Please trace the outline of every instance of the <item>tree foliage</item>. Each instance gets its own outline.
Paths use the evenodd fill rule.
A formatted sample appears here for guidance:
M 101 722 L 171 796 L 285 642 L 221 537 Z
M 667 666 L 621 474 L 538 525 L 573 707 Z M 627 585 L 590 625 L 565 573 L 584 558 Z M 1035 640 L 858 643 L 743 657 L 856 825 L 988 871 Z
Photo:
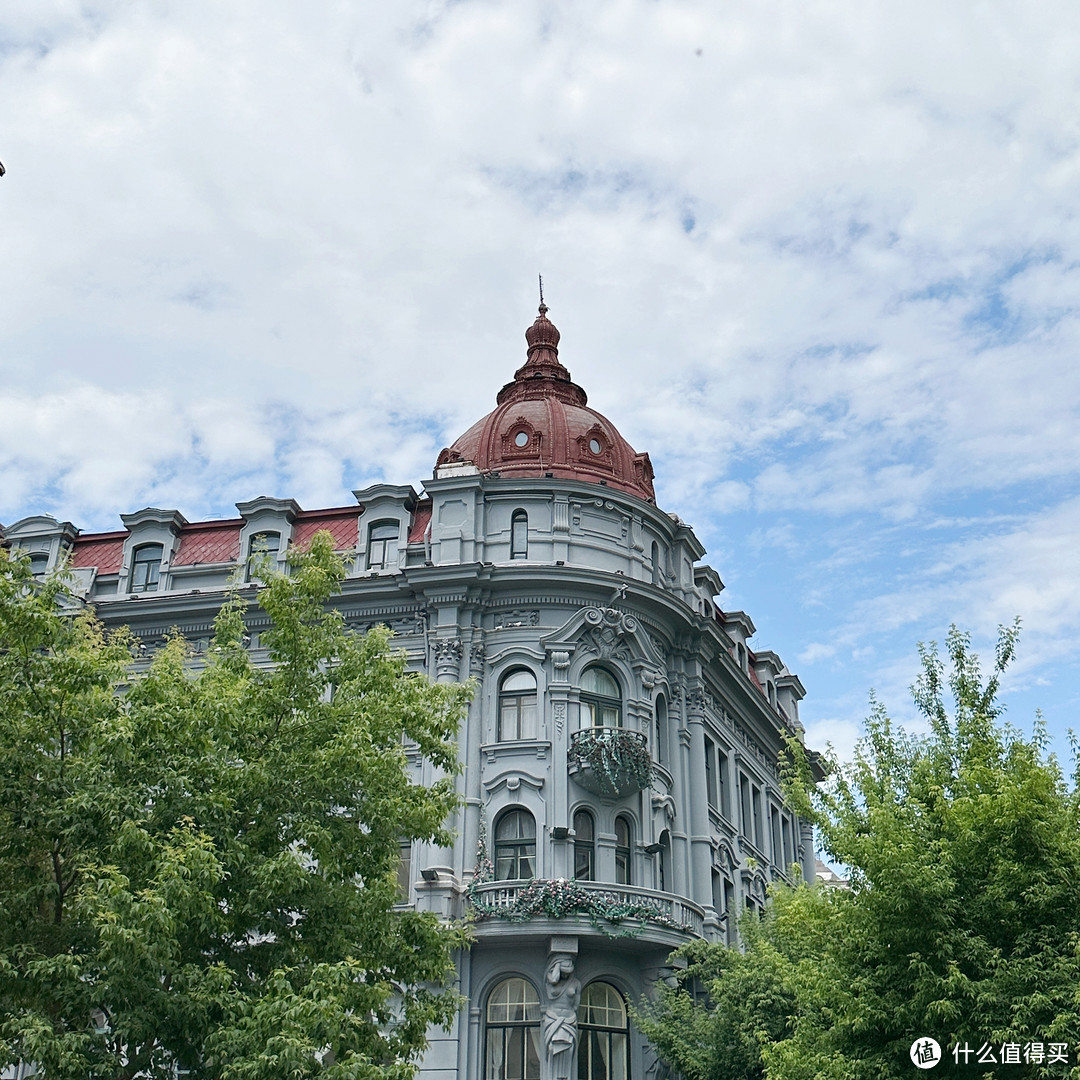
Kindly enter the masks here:
M 445 985 L 462 933 L 426 914 L 394 909 L 401 840 L 450 841 L 444 825 L 454 807 L 455 735 L 469 690 L 410 676 L 382 630 L 349 634 L 339 613 L 325 606 L 345 575 L 327 534 L 319 534 L 306 554 L 292 556 L 291 575 L 269 576 L 259 599 L 273 626 L 261 635 L 274 666 L 256 670 L 244 645 L 243 602 L 231 599 L 217 616 L 213 646 L 198 672 L 183 638 L 175 634 L 142 673 L 133 673 L 131 637 L 122 631 L 107 634 L 90 610 L 77 613 L 61 579 L 34 583 L 27 564 L 0 551 L 0 1060 L 35 1061 L 49 1078 L 120 1080 L 172 1077 L 175 1063 L 197 1078 L 236 1079 L 410 1077 L 429 1025 L 449 1023 L 457 1001 Z M 408 739 L 447 777 L 428 788 L 412 784 L 403 740 Z
M 765 1076 L 781 1080 L 911 1077 L 910 1045 L 920 1036 L 933 1036 L 943 1047 L 1003 1044 L 1068 1043 L 1071 1066 L 1034 1062 L 1011 1067 L 1001 1075 L 1080 1076 L 1076 1055 L 1080 1026 L 1080 802 L 1050 754 L 1040 725 L 1029 739 L 1002 723 L 996 697 L 1000 678 L 1014 653 L 1016 626 L 1001 630 L 992 674 L 985 681 L 967 636 L 952 628 L 946 643 L 947 665 L 935 646 L 920 647 L 921 673 L 912 693 L 930 731 L 920 738 L 899 730 L 876 702 L 852 764 L 834 765 L 828 783 L 814 786 L 806 768 L 792 768 L 788 795 L 800 813 L 815 820 L 825 853 L 850 870 L 850 889 L 779 888 L 761 925 L 742 925 L 745 953 L 701 944 L 686 951 L 690 966 L 680 988 L 666 991 L 642 1021 L 664 1054 L 691 1080 Z M 933 1074 L 996 1075 L 993 1066 L 948 1057 Z M 694 978 L 708 990 L 708 1001 L 694 1000 L 688 992 Z

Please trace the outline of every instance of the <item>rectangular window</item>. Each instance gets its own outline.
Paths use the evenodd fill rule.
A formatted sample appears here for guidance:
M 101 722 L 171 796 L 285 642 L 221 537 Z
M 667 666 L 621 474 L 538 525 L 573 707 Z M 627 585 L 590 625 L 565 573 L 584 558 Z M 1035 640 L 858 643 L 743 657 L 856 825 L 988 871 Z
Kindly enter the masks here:
M 783 854 L 780 829 L 780 815 L 779 810 L 774 806 L 770 806 L 770 828 L 772 849 L 771 854 L 774 863 L 783 866 Z
M 704 740 L 705 756 L 706 793 L 709 806 L 717 809 L 717 798 L 716 779 L 714 771 L 714 764 L 716 751 L 713 742 L 706 736 Z
M 785 871 L 791 866 L 794 861 L 792 841 L 792 832 L 791 823 L 787 815 L 782 815 L 782 836 L 784 867 Z
M 396 564 L 397 544 L 399 533 L 398 522 L 385 522 L 378 524 L 374 524 L 370 527 L 367 562 L 367 568 L 377 570 L 386 569 Z
M 134 552 L 131 575 L 130 592 L 154 591 L 158 589 L 160 577 L 160 568 L 163 557 L 163 544 L 148 544 L 138 548 Z
M 402 841 L 399 846 L 399 859 L 397 879 L 398 891 L 398 899 L 400 903 L 409 903 L 412 879 L 411 866 L 411 855 L 412 851 L 411 842 Z
M 511 532 L 511 559 L 526 559 L 528 555 L 528 519 L 525 511 L 515 511 L 512 517 Z
M 728 776 L 729 765 L 728 756 L 721 750 L 718 756 L 719 807 L 723 815 L 730 820 L 731 814 L 729 783 Z
M 747 838 L 751 838 L 753 834 L 752 829 L 751 804 L 750 797 L 750 783 L 747 777 L 740 773 L 739 779 L 741 821 L 741 831 Z
M 752 790 L 753 808 L 753 840 L 756 846 L 760 850 L 764 851 L 763 834 L 763 828 L 761 796 L 761 790 L 755 785 Z
M 725 878 L 723 883 L 724 897 L 724 912 L 727 916 L 726 935 L 728 945 L 733 944 L 735 939 L 737 918 L 734 883 Z

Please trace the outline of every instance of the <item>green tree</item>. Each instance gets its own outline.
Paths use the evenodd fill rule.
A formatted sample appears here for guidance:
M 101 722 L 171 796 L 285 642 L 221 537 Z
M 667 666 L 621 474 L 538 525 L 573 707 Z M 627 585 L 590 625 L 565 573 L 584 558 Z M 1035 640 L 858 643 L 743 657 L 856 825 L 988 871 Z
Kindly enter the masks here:
M 985 681 L 967 636 L 953 628 L 946 639 L 947 666 L 934 646 L 920 648 L 922 670 L 913 692 L 930 732 L 919 738 L 897 729 L 876 702 L 852 764 L 834 765 L 828 783 L 814 785 L 796 746 L 788 793 L 799 812 L 815 820 L 825 853 L 850 870 L 850 890 L 779 889 L 761 926 L 743 925 L 745 954 L 737 957 L 717 945 L 690 950 L 690 975 L 703 981 L 710 1002 L 692 1001 L 686 986 L 664 993 L 645 1019 L 658 1043 L 691 1080 L 765 1076 L 779 1080 L 911 1077 L 910 1046 L 921 1035 L 974 1051 L 956 1066 L 950 1053 L 933 1074 L 1080 1076 L 1076 1057 L 1080 1026 L 1080 802 L 1048 749 L 1041 725 L 1029 739 L 1002 723 L 996 697 L 1000 678 L 1015 651 L 1016 627 L 1001 631 L 992 675 Z M 1031 1062 L 1005 1069 L 975 1060 L 981 1047 L 1034 1042 L 1068 1044 L 1070 1065 Z
M 455 733 L 469 693 L 466 687 L 436 685 L 406 672 L 403 654 L 389 649 L 387 632 L 352 635 L 328 602 L 345 575 L 327 534 L 319 534 L 308 553 L 291 557 L 291 575 L 270 577 L 259 598 L 273 625 L 262 636 L 274 666 L 253 669 L 243 642 L 242 602 L 229 600 L 217 618 L 213 649 L 198 672 L 183 638 L 174 636 L 142 674 L 132 674 L 132 641 L 123 631 L 106 635 L 91 611 L 78 612 L 61 579 L 34 584 L 27 563 L 0 552 L 0 1061 L 33 1060 L 49 1078 L 120 1080 L 172 1077 L 175 1062 L 195 1077 L 234 1080 L 409 1078 L 430 1024 L 448 1024 L 457 1002 L 445 985 L 463 934 L 426 914 L 394 909 L 401 839 L 449 840 L 445 824 L 454 807 Z M 428 788 L 411 783 L 405 739 L 448 777 Z

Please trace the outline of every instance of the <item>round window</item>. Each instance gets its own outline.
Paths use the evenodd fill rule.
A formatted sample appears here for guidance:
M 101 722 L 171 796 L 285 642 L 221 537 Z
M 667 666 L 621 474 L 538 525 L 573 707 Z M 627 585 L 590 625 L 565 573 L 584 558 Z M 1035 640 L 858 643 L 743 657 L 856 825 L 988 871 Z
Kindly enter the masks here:
M 602 448 L 600 442 L 594 438 L 589 441 L 589 450 L 595 455 L 600 455 Z
M 520 431 L 515 435 L 514 442 L 517 447 L 522 448 L 526 446 L 529 440 L 529 434 L 525 431 Z

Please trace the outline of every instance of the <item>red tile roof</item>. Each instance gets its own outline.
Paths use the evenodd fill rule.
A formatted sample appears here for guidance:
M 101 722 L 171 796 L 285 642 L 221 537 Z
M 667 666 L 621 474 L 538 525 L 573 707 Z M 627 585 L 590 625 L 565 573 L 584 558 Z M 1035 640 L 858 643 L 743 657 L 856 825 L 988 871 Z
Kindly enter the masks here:
M 121 568 L 123 556 L 123 544 L 128 535 L 127 531 L 98 534 L 83 534 L 74 543 L 70 565 L 74 568 L 96 567 L 99 574 L 117 573 Z
M 233 563 L 238 561 L 240 534 L 243 523 L 242 519 L 190 524 L 182 530 L 178 549 L 172 560 L 172 566 L 187 566 L 206 563 Z
M 428 498 L 419 501 L 416 506 L 408 535 L 408 543 L 419 543 L 424 541 L 424 537 L 432 516 L 432 500 Z
M 354 550 L 358 544 L 358 523 L 361 507 L 355 506 L 321 510 L 303 511 L 298 514 L 294 525 L 292 542 L 293 546 L 303 549 L 307 548 L 316 533 L 323 530 L 329 531 L 334 539 L 335 550 Z

